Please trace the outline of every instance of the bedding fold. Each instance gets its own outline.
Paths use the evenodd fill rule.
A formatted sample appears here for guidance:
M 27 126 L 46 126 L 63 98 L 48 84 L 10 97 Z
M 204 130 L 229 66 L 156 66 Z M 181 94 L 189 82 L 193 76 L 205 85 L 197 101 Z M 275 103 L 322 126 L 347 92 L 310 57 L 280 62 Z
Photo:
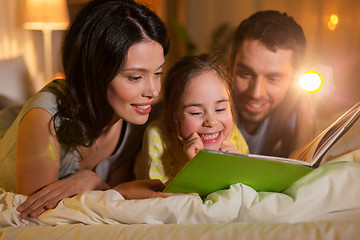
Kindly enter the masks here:
M 119 223 L 128 224 L 162 224 L 227 223 L 240 222 L 257 223 L 261 222 L 270 223 L 278 223 L 282 222 L 293 223 L 317 221 L 360 221 L 360 164 L 353 162 L 330 162 L 323 165 L 309 174 L 281 193 L 263 192 L 257 192 L 248 186 L 239 183 L 231 186 L 226 190 L 221 190 L 208 195 L 205 200 L 193 195 L 177 195 L 172 197 L 138 200 L 125 200 L 116 190 L 98 191 L 89 191 L 61 201 L 55 209 L 48 210 L 36 219 L 21 219 L 15 208 L 26 200 L 26 196 L 7 192 L 0 194 L 0 227 L 35 225 L 48 225 L 52 226 L 66 224 L 115 224 Z

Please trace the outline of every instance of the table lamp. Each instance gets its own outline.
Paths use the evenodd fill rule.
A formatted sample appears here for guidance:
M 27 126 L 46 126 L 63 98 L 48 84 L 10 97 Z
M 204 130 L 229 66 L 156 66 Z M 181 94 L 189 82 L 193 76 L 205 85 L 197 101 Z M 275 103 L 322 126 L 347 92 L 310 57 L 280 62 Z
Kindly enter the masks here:
M 52 39 L 51 35 L 53 30 L 64 30 L 68 27 L 69 23 L 69 15 L 66 0 L 25 0 L 25 11 L 23 28 L 31 30 L 41 30 L 43 34 L 44 44 L 44 52 L 45 74 L 45 79 L 48 80 L 52 77 Z

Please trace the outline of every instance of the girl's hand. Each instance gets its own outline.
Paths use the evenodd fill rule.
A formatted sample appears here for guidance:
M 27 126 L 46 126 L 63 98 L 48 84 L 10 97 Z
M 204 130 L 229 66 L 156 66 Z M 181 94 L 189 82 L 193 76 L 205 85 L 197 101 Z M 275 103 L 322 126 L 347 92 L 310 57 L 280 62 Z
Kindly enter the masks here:
M 165 189 L 165 185 L 158 179 L 146 179 L 144 180 L 137 180 L 120 184 L 113 188 L 115 190 L 119 192 L 126 200 L 135 199 L 160 198 L 164 198 L 176 195 L 182 195 L 185 193 L 165 193 L 161 192 Z M 197 195 L 195 194 L 189 194 L 192 195 Z
M 191 134 L 185 139 L 178 135 L 178 137 L 180 140 L 182 142 L 184 151 L 190 160 L 202 149 L 204 148 L 203 142 L 202 141 L 199 135 L 195 132 Z
M 225 152 L 235 153 L 239 153 L 239 152 L 236 146 L 231 142 L 227 140 L 224 140 L 222 143 L 222 144 L 219 150 Z
M 47 210 L 55 208 L 59 202 L 65 198 L 73 197 L 75 195 L 84 192 L 88 190 L 105 190 L 110 187 L 104 182 L 101 179 L 96 173 L 90 170 L 81 170 L 65 178 L 54 182 L 49 184 L 40 190 L 29 197 L 25 202 L 20 205 L 17 209 L 20 213 L 20 217 L 23 218 L 31 217 L 35 218 L 37 217 Z

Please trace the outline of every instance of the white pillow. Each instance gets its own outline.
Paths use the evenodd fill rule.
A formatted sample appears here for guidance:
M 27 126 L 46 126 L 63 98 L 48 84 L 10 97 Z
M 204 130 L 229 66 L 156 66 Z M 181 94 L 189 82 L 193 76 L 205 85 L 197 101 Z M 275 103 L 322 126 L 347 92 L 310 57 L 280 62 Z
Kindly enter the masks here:
M 0 60 L 0 95 L 3 95 L 13 100 L 23 103 L 27 101 L 32 94 L 33 87 L 31 83 L 29 73 L 26 65 L 24 60 L 22 56 L 20 56 L 15 58 L 9 59 Z

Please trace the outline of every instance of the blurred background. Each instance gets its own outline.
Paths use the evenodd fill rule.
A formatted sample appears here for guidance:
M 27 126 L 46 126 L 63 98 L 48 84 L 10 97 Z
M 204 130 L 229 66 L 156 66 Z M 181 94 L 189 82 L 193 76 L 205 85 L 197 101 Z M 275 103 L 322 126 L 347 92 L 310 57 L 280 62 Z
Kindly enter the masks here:
M 307 49 L 305 66 L 307 70 L 316 70 L 323 74 L 324 82 L 323 90 L 314 94 L 317 109 L 318 125 L 317 129 L 320 131 L 356 102 L 360 100 L 360 0 L 304 0 L 300 1 L 290 0 L 137 0 L 154 9 L 170 28 L 171 46 L 167 59 L 167 67 L 171 66 L 178 58 L 188 54 L 196 54 L 205 52 L 220 51 L 223 63 L 227 65 L 227 56 L 232 33 L 240 22 L 255 12 L 261 10 L 278 10 L 292 16 L 303 27 L 307 40 Z M 0 94 L 5 94 L 17 97 L 19 101 L 24 101 L 57 74 L 62 72 L 60 57 L 61 42 L 65 27 L 56 26 L 49 30 L 24 25 L 28 20 L 29 10 L 26 6 L 27 1 L 38 2 L 43 0 L 0 0 Z M 66 14 L 59 16 L 61 22 L 67 26 L 78 12 L 89 0 L 62 0 L 66 6 Z M 62 12 L 59 6 L 51 10 L 43 10 L 38 7 L 34 14 L 50 13 L 52 15 Z M 19 83 L 15 85 L 15 78 L 22 78 Z M 27 88 L 16 94 L 20 87 Z M 46 0 L 53 3 L 61 0 Z M 51 53 L 49 58 L 47 47 Z M 9 71 L 16 68 L 15 73 Z

